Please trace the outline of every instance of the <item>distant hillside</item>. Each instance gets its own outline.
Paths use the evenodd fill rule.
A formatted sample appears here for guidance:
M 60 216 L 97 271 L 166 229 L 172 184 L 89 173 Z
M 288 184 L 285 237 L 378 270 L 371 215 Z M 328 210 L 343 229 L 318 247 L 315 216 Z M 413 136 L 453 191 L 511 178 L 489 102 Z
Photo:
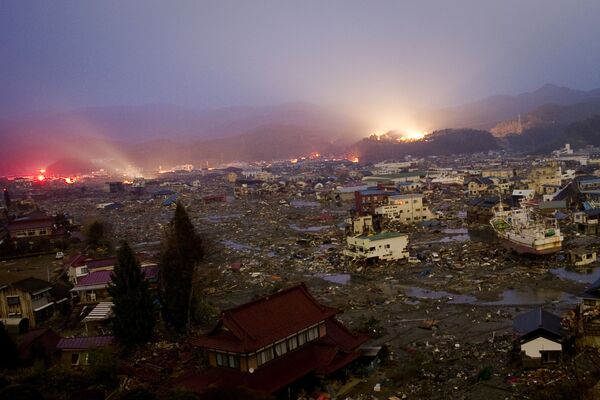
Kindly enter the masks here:
M 600 113 L 600 98 L 592 98 L 587 101 L 566 106 L 555 104 L 547 104 L 536 108 L 532 111 L 521 116 L 521 125 L 518 119 L 511 119 L 498 124 L 490 130 L 495 136 L 500 137 L 512 134 L 520 134 L 526 131 L 534 129 L 554 129 L 566 126 L 575 122 L 583 120 Z
M 435 132 L 421 140 L 409 142 L 404 142 L 393 139 L 372 137 L 359 141 L 350 151 L 359 155 L 360 159 L 369 162 L 375 162 L 387 159 L 399 159 L 407 155 L 421 156 L 463 154 L 482 152 L 500 149 L 500 143 L 489 132 L 469 129 L 449 129 Z
M 600 97 L 600 89 L 585 91 L 578 90 L 547 84 L 532 92 L 523 93 L 515 96 L 507 95 L 498 95 L 489 97 L 460 106 L 431 111 L 422 113 L 420 119 L 424 121 L 431 121 L 435 129 L 454 128 L 469 128 L 489 130 L 503 121 L 516 119 L 519 114 L 525 114 L 540 106 L 548 104 L 563 105 L 569 105 L 584 102 L 591 99 Z
M 128 151 L 129 158 L 137 164 L 147 168 L 154 168 L 158 165 L 169 165 L 187 163 L 192 163 L 198 165 L 212 165 L 235 161 L 248 161 L 282 159 L 305 156 L 312 152 L 317 152 L 325 154 L 334 154 L 343 150 L 345 142 L 331 141 L 323 138 L 311 131 L 296 126 L 284 125 L 271 125 L 257 128 L 245 134 L 232 137 L 191 142 L 186 144 L 161 141 L 153 141 L 130 147 Z
M 222 160 L 231 161 L 233 157 L 268 159 L 283 157 L 304 148 L 323 147 L 328 143 L 350 144 L 359 139 L 366 130 L 359 121 L 328 108 L 304 103 L 295 103 L 269 107 L 233 107 L 214 110 L 195 110 L 178 107 L 159 105 L 132 107 L 115 107 L 87 109 L 19 122 L 3 122 L 0 126 L 0 174 L 27 173 L 61 159 L 79 158 L 84 161 L 116 159 L 119 168 L 124 168 L 128 162 L 135 161 L 149 168 L 161 164 L 168 165 L 183 160 L 202 163 Z M 284 136 L 280 141 L 277 132 Z M 249 135 L 245 143 L 242 138 Z M 288 144 L 293 147 L 284 150 Z M 218 141 L 227 138 L 232 140 Z

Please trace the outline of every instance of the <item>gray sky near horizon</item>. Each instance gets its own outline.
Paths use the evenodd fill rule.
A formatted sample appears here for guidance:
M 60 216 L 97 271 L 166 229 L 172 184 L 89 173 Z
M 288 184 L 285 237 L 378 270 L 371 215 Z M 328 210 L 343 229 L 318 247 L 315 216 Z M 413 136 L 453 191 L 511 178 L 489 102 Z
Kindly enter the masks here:
M 298 101 L 334 105 L 353 113 L 380 114 L 459 104 L 493 94 L 513 94 L 534 90 L 547 82 L 579 89 L 600 88 L 600 2 L 571 0 L 486 0 L 304 1 L 159 1 L 147 0 L 61 1 L 2 0 L 0 6 L 0 118 L 16 118 L 38 112 L 64 111 L 83 107 L 156 103 L 208 108 L 238 105 L 264 105 Z

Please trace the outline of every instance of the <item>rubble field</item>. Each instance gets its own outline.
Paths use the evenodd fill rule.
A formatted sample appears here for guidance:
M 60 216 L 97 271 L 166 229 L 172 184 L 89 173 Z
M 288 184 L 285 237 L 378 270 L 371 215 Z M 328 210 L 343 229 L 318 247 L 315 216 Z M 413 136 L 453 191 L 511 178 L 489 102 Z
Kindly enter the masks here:
M 199 190 L 182 191 L 180 197 L 205 243 L 205 261 L 198 267 L 207 300 L 218 309 L 228 308 L 294 283 L 305 282 L 318 300 L 344 311 L 338 316 L 350 329 L 371 332 L 373 346 L 388 345 L 391 360 L 369 375 L 351 380 L 344 398 L 356 399 L 419 398 L 515 398 L 531 379 L 512 367 L 512 322 L 515 315 L 543 304 L 549 311 L 566 311 L 574 306 L 577 294 L 583 290 L 594 270 L 572 270 L 565 268 L 563 254 L 540 258 L 518 256 L 502 248 L 487 226 L 466 224 L 463 203 L 458 199 L 449 200 L 445 194 L 434 192 L 429 201 L 431 209 L 444 209 L 440 223 L 432 226 L 387 226 L 409 234 L 409 253 L 419 258 L 419 263 L 391 262 L 370 265 L 341 256 L 345 243 L 344 222 L 350 205 L 317 200 L 312 196 L 292 196 L 288 193 L 273 193 L 205 204 L 200 199 L 208 193 L 220 193 L 228 188 L 221 180 L 214 180 Z M 40 205 L 53 213 L 69 211 L 79 221 L 97 218 L 109 221 L 114 238 L 127 239 L 136 250 L 158 254 L 165 224 L 170 220 L 173 211 L 160 200 L 120 199 L 121 209 L 97 210 L 94 204 L 113 199 L 115 195 L 106 193 L 103 200 L 91 194 L 74 202 L 48 200 Z

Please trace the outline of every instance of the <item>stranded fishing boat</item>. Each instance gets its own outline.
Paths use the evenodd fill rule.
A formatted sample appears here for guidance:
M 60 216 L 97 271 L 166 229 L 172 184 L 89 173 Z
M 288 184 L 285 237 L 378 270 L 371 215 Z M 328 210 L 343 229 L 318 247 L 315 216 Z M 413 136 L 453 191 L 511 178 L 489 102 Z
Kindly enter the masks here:
M 530 254 L 541 255 L 554 253 L 561 250 L 564 237 L 561 233 L 555 219 L 541 216 L 534 213 L 531 207 L 523 206 L 521 208 L 512 210 L 502 210 L 495 212 L 494 217 L 489 221 L 492 227 L 502 242 L 504 246 L 521 254 Z

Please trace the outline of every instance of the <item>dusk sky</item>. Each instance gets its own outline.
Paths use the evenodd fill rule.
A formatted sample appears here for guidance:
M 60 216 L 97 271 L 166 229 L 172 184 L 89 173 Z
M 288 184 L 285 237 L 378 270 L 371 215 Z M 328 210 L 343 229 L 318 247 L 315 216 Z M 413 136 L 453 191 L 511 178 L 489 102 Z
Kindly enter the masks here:
M 35 112 L 63 111 L 90 106 L 159 103 L 208 108 L 236 105 L 261 105 L 295 101 L 337 105 L 354 110 L 407 110 L 458 104 L 493 94 L 514 94 L 535 89 L 547 82 L 586 90 L 600 86 L 600 1 L 478 1 L 160 1 L 41 1 L 7 0 L 0 2 L 0 118 L 16 118 Z

